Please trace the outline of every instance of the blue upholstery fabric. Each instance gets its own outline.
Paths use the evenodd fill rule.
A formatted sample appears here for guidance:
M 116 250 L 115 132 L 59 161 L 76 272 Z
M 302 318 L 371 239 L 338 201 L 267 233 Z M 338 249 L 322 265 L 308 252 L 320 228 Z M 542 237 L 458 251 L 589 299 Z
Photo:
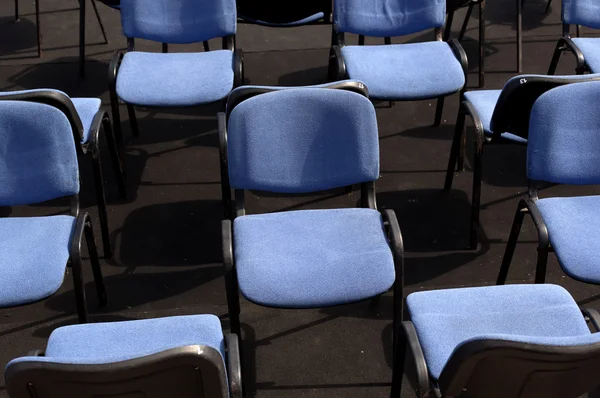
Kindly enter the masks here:
M 131 38 L 139 38 L 168 43 L 181 44 L 198 42 L 234 34 L 236 33 L 237 13 L 235 0 L 121 0 L 121 20 L 124 36 Z
M 129 52 L 124 55 L 117 77 L 116 90 L 119 97 L 127 103 L 145 106 L 168 107 L 191 106 L 209 103 L 225 98 L 233 87 L 234 80 L 233 63 L 233 52 L 228 50 L 218 50 L 202 53 L 165 53 Z
M 230 183 L 233 188 L 288 193 L 319 191 L 376 180 L 379 176 L 379 148 L 377 124 L 374 105 L 362 95 L 348 91 L 317 88 L 299 88 L 277 91 L 258 95 L 242 102 L 232 110 L 228 123 L 228 154 Z
M 8 101 L 0 101 L 0 206 L 10 206 L 37 203 L 61 197 L 73 195 L 79 192 L 79 176 L 76 150 L 71 127 L 67 118 L 61 111 L 48 105 L 28 102 Z
M 562 0 L 562 22 L 568 24 L 577 24 L 598 29 L 600 28 L 600 4 L 594 0 Z
M 75 223 L 75 218 L 71 216 L 49 216 L 47 217 L 29 217 L 25 218 L 11 217 L 0 218 L 0 307 L 10 307 L 40 300 L 51 295 L 57 291 L 63 283 L 65 270 L 69 258 L 71 240 Z
M 477 91 L 469 91 L 465 93 L 465 99 L 471 103 L 476 110 L 477 114 L 481 120 L 483 125 L 485 134 L 489 136 L 493 135 L 491 128 L 491 121 L 494 110 L 499 97 L 502 90 L 479 90 Z M 501 137 L 514 142 L 525 144 L 527 143 L 527 139 L 510 133 L 503 133 Z
M 588 344 L 600 341 L 600 332 L 590 337 L 590 332 L 577 304 L 566 290 L 559 286 L 547 284 L 507 285 L 427 291 L 410 294 L 407 298 L 407 306 L 419 338 L 431 377 L 438 379 L 445 365 L 456 348 L 468 341 L 480 338 L 527 342 L 535 344 L 570 345 Z
M 527 158 L 527 166 L 528 178 L 556 183 L 571 184 L 600 184 L 600 118 L 596 106 L 600 101 L 600 81 L 571 84 L 555 88 L 541 95 L 533 106 L 530 120 L 529 139 Z
M 101 105 L 101 100 L 97 98 L 71 98 L 72 101 L 75 107 L 84 128 L 82 143 L 84 144 L 90 141 L 91 131 L 90 127 L 96 114 L 100 109 Z
M 89 141 L 91 124 L 96 113 L 100 110 L 101 104 L 101 100 L 97 98 L 70 98 L 75 107 L 79 117 L 82 122 L 84 129 L 82 143 L 86 143 Z M 55 91 L 63 94 L 68 97 L 68 95 L 61 90 L 51 89 L 35 89 L 31 90 L 27 90 L 4 92 L 0 92 L 0 96 L 19 94 L 27 92 L 46 91 Z
M 234 254 L 240 291 L 249 300 L 265 306 L 292 308 L 315 308 L 354 302 L 384 293 L 393 285 L 395 278 L 393 257 L 385 236 L 380 212 L 370 209 L 337 209 L 333 210 L 308 210 L 244 216 L 234 219 Z
M 44 357 L 23 357 L 12 360 L 7 367 L 16 362 L 35 361 L 76 364 L 100 364 L 118 362 L 150 355 L 174 348 L 192 345 L 204 345 L 216 349 L 225 358 L 225 348 L 222 330 L 219 318 L 213 315 L 189 315 L 139 320 L 115 322 L 81 324 L 61 327 L 53 331 L 49 338 Z
M 377 37 L 392 36 L 401 36 L 443 26 L 446 13 L 446 0 L 334 0 L 334 22 L 341 32 L 347 32 Z
M 562 268 L 567 274 L 575 279 L 591 283 L 600 284 L 600 196 L 584 196 L 582 197 L 557 197 L 540 199 L 536 203 L 547 226 L 551 243 Z
M 367 86 L 371 98 L 386 100 L 415 100 L 433 98 L 450 94 L 460 91 L 465 83 L 464 74 L 460 63 L 446 42 L 435 41 L 419 43 L 365 46 L 348 46 L 342 47 L 342 55 L 345 61 L 347 72 L 350 79 L 363 81 Z
M 588 67 L 592 73 L 600 73 L 600 39 L 596 38 L 575 38 L 575 37 L 571 39 L 581 51 L 583 53 L 585 62 Z

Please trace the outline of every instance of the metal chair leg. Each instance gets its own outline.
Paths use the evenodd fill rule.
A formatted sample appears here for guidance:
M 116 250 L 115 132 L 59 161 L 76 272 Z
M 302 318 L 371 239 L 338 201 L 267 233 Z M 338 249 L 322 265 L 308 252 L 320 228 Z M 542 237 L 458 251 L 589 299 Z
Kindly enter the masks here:
M 522 73 L 522 5 L 521 0 L 516 0 L 517 13 L 517 17 L 516 21 L 517 25 L 517 73 Z
M 107 297 L 105 288 L 103 278 L 96 246 L 91 222 L 88 220 L 85 227 L 85 236 L 91 263 L 96 290 L 99 303 L 99 306 L 105 306 L 107 303 Z
M 82 270 L 82 266 L 81 259 L 75 260 L 77 261 L 72 261 L 72 265 L 71 269 L 73 276 L 74 290 L 76 298 L 76 303 L 79 323 L 87 323 L 89 319 L 88 320 L 88 315 L 86 299 L 83 277 Z
M 479 3 L 479 88 L 483 88 L 485 84 L 485 71 L 484 67 L 485 53 L 485 21 L 484 16 L 485 4 L 485 0 L 484 0 Z
M 20 18 L 19 13 L 19 0 L 14 0 L 14 8 L 15 22 L 18 22 Z
M 555 49 L 548 72 L 548 75 L 554 75 L 559 61 L 562 54 L 564 50 L 563 46 L 561 46 L 561 42 L 559 41 Z
M 131 130 L 134 137 L 139 137 L 139 131 L 134 106 L 130 104 L 127 104 L 127 108 L 130 121 Z
M 547 5 L 545 9 L 545 13 L 546 15 L 549 11 L 552 1 L 553 0 L 548 0 Z
M 447 17 L 443 38 L 444 41 L 448 41 L 451 33 L 451 29 L 453 21 L 454 13 L 454 11 L 453 11 L 449 13 Z
M 483 136 L 484 132 L 477 131 L 476 134 L 475 144 L 474 167 L 473 178 L 472 201 L 471 223 L 470 230 L 470 239 L 469 246 L 471 250 L 477 249 L 480 212 L 481 192 L 482 168 L 482 158 L 484 137 Z
M 37 39 L 38 53 L 38 57 L 41 58 L 42 56 L 42 47 L 41 49 L 42 43 L 41 33 L 40 18 L 39 0 L 35 0 L 35 7 L 36 27 Z
M 522 200 L 518 206 L 504 254 L 496 284 L 499 285 L 504 285 L 506 281 L 509 269 L 513 256 L 521 229 L 524 217 L 527 212 L 527 209 Z
M 210 51 L 209 41 L 205 41 L 203 43 L 205 53 L 206 52 Z
M 103 245 L 104 255 L 105 258 L 112 258 L 112 252 L 110 238 L 110 232 L 108 222 L 107 208 L 104 189 L 101 164 L 100 158 L 96 142 L 91 152 L 93 170 L 97 204 L 100 222 Z
M 122 152 L 119 147 L 122 146 L 122 141 L 119 145 L 117 143 L 107 114 L 103 119 L 103 128 L 107 141 L 111 157 L 114 172 L 120 194 L 123 199 L 125 199 L 127 195 L 125 178 L 125 160 L 122 156 Z
M 436 111 L 435 114 L 434 123 L 434 127 L 440 126 L 442 117 L 444 103 L 445 97 L 442 97 L 437 99 Z
M 455 128 L 455 132 L 451 148 L 450 155 L 446 175 L 444 187 L 444 191 L 448 191 L 451 189 L 455 170 L 457 163 L 459 155 L 461 143 L 463 139 L 464 133 L 465 120 L 466 116 L 463 111 L 459 109 L 457 120 Z
M 363 45 L 365 44 L 365 36 L 363 35 L 359 35 L 358 40 L 358 45 L 362 46 Z
M 108 44 L 108 41 L 104 25 L 103 24 L 102 20 L 97 7 L 96 0 L 91 0 L 91 3 L 98 22 L 103 36 L 104 42 L 103 44 Z
M 468 7 L 466 15 L 462 25 L 458 39 L 460 41 L 462 41 L 466 32 L 466 30 L 468 26 L 469 21 L 471 17 L 472 12 L 475 5 L 475 1 L 471 1 L 471 2 Z
M 399 330 L 394 332 L 397 336 L 398 341 L 397 341 L 393 350 L 393 364 L 392 381 L 390 398 L 400 398 L 402 389 L 402 384 L 406 359 L 406 340 L 405 335 L 400 326 L 397 326 Z
M 536 284 L 541 284 L 545 283 L 546 272 L 547 266 L 547 262 L 549 251 L 549 245 L 540 245 L 537 250 L 538 251 L 536 268 L 535 281 Z

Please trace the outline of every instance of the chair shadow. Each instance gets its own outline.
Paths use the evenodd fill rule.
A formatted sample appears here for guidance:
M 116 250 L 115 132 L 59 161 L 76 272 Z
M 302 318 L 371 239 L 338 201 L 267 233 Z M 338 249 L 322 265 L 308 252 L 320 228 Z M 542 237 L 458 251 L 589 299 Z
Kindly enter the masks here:
M 489 185 L 500 187 L 527 187 L 526 166 L 526 146 L 518 144 L 504 144 L 502 145 L 484 145 L 482 181 Z M 446 155 L 446 160 L 450 155 L 450 147 L 453 139 L 455 124 L 446 124 L 438 127 L 422 126 L 406 130 L 381 137 L 380 140 L 384 140 L 399 136 L 415 138 L 423 138 L 433 140 L 443 140 L 448 141 L 448 149 Z M 465 170 L 472 174 L 472 169 L 474 154 L 474 146 L 473 127 L 467 121 L 467 141 L 465 149 L 466 154 L 465 165 Z
M 86 73 L 94 78 L 81 79 L 79 76 L 77 57 L 62 57 L 50 63 L 42 63 L 30 65 L 23 68 L 17 73 L 11 76 L 7 80 L 8 84 L 2 88 L 3 91 L 14 90 L 48 88 L 57 89 L 65 92 L 71 97 L 82 97 L 101 98 L 108 93 L 108 62 L 91 59 L 86 60 Z
M 107 292 L 108 304 L 104 307 L 98 307 L 94 282 L 86 283 L 85 287 L 90 317 L 96 319 L 108 316 L 112 313 L 131 309 L 143 305 L 176 297 L 223 276 L 222 266 L 217 266 L 208 266 L 181 271 L 133 273 L 126 271 L 120 274 L 104 276 L 104 280 Z M 46 308 L 56 311 L 63 311 L 67 316 L 74 315 L 76 301 L 74 291 L 70 290 L 55 295 L 43 302 Z M 83 271 L 92 273 L 87 269 Z M 65 278 L 71 278 L 68 274 Z
M 310 68 L 281 75 L 278 80 L 278 85 L 283 86 L 305 86 L 323 84 L 328 83 L 328 70 L 327 59 L 323 59 L 324 65 L 318 67 Z
M 3 40 L 0 49 L 0 61 L 9 60 L 30 59 L 37 58 L 37 34 L 35 22 L 28 19 L 22 18 L 18 21 L 14 21 L 14 16 L 0 17 L 0 37 L 7 38 L 11 40 Z M 30 51 L 23 51 L 34 49 L 30 56 Z
M 220 250 L 221 242 L 220 226 L 223 215 L 221 200 L 198 200 L 191 201 L 158 204 L 136 208 L 125 219 L 122 227 L 113 234 L 119 236 L 118 262 L 117 266 L 133 267 L 144 266 L 180 266 L 221 263 L 222 255 Z
M 395 211 L 403 235 L 405 251 L 411 253 L 425 253 L 451 251 L 464 249 L 468 246 L 469 226 L 471 204 L 467 194 L 463 191 L 453 190 L 446 192 L 440 189 L 421 189 L 419 190 L 412 190 L 388 192 L 380 192 L 377 196 L 378 205 L 380 209 L 391 209 Z

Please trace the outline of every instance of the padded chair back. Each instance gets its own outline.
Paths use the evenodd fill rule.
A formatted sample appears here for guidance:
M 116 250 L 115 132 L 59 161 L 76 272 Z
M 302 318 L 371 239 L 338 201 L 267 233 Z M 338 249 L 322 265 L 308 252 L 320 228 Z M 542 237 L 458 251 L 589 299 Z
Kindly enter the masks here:
M 121 0 L 121 19 L 124 35 L 129 38 L 141 38 L 166 43 L 183 44 L 204 41 L 217 37 L 223 37 L 235 34 L 237 18 L 235 0 Z
M 600 4 L 595 0 L 562 0 L 562 20 L 564 24 L 570 24 L 581 25 L 592 28 L 600 29 Z
M 553 89 L 539 97 L 532 109 L 527 156 L 527 168 L 528 178 L 555 183 L 583 185 L 600 183 L 600 81 L 594 81 L 569 85 Z
M 220 353 L 211 347 L 197 345 L 178 348 L 139 358 L 115 363 L 87 365 L 51 362 L 42 357 L 26 357 L 11 361 L 5 371 L 7 391 L 11 398 L 30 398 L 34 396 L 38 398 L 87 398 L 106 397 L 135 398 L 139 397 L 154 398 L 176 397 L 181 398 L 227 398 L 229 395 L 224 361 Z
M 376 180 L 379 175 L 379 151 L 377 123 L 374 106 L 365 96 L 350 91 L 321 88 L 295 88 L 284 90 L 277 90 L 252 97 L 240 103 L 231 110 L 228 122 L 227 140 L 230 184 L 233 189 L 264 191 L 282 193 L 304 193 L 322 191 Z
M 334 23 L 339 31 L 376 37 L 400 36 L 418 32 L 429 29 L 439 28 L 444 25 L 446 13 L 446 0 L 334 0 Z
M 599 334 L 581 336 L 582 345 L 564 346 L 539 345 L 527 343 L 488 339 L 482 339 L 470 341 L 458 347 L 452 355 L 440 376 L 439 385 L 444 396 L 467 396 L 473 398 L 577 398 L 598 387 L 600 383 L 597 373 L 600 366 L 600 351 Z
M 558 86 L 585 81 L 591 81 L 600 80 L 600 74 L 592 74 L 588 75 L 555 76 L 537 75 L 522 75 L 511 78 L 503 88 L 493 113 L 490 126 L 495 135 L 499 135 L 505 133 L 510 133 L 527 139 L 529 134 L 530 116 L 532 107 L 540 95 Z
M 51 105 L 24 101 L 0 100 L 0 206 L 12 206 L 36 203 L 77 194 L 80 188 L 77 155 L 71 124 L 63 112 Z

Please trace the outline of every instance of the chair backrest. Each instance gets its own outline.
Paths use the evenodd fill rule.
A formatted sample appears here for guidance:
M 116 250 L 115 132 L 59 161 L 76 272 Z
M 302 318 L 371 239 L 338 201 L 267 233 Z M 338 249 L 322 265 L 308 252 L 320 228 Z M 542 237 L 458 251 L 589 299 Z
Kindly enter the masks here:
M 180 44 L 193 43 L 235 34 L 237 18 L 235 0 L 121 0 L 121 19 L 124 35 L 129 38 L 139 38 L 168 43 Z
M 466 396 L 474 398 L 577 398 L 598 387 L 600 383 L 597 374 L 600 364 L 600 333 L 586 335 L 568 338 L 568 345 L 546 345 L 485 338 L 471 340 L 458 347 L 453 353 L 440 376 L 439 385 L 444 396 Z
M 530 116 L 532 107 L 540 95 L 558 86 L 585 81 L 591 81 L 600 80 L 600 74 L 592 74 L 588 75 L 553 76 L 541 75 L 522 75 L 511 78 L 503 88 L 493 113 L 490 126 L 495 135 L 499 135 L 505 133 L 510 133 L 527 139 L 529 134 Z
M 36 203 L 77 194 L 80 188 L 77 155 L 71 124 L 63 112 L 52 106 L 35 102 L 2 100 L 0 104 L 0 206 L 10 206 Z
M 252 97 L 240 103 L 232 109 L 229 115 L 227 130 L 227 147 L 229 179 L 231 188 L 242 190 L 255 190 L 282 193 L 304 193 L 322 191 L 376 180 L 379 176 L 379 151 L 377 123 L 374 106 L 365 96 L 351 91 L 322 88 L 293 88 L 284 90 L 277 90 Z
M 594 0 L 562 0 L 562 20 L 564 24 L 569 24 L 582 25 L 587 27 L 599 29 L 600 27 L 600 3 Z
M 400 36 L 430 29 L 439 28 L 444 25 L 446 13 L 446 0 L 334 0 L 334 22 L 338 31 L 377 37 Z
M 596 81 L 568 85 L 553 89 L 539 97 L 532 108 L 527 156 L 527 174 L 529 179 L 558 183 L 583 185 L 600 183 L 600 113 L 598 109 L 600 102 L 600 81 Z
M 274 91 L 301 88 L 297 86 L 272 86 L 246 85 L 233 89 L 228 96 L 226 107 L 228 113 L 241 102 L 256 95 L 262 94 Z M 345 90 L 354 92 L 369 98 L 368 87 L 362 82 L 355 80 L 339 80 L 341 81 L 330 82 L 318 85 L 302 86 L 302 88 L 324 88 Z
M 24 357 L 11 361 L 7 366 L 5 372 L 7 391 L 11 398 L 30 398 L 34 396 L 38 398 L 87 398 L 106 397 L 135 398 L 139 397 L 154 398 L 176 397 L 181 398 L 227 398 L 229 394 L 224 360 L 219 352 L 212 347 L 197 345 L 177 348 L 135 359 L 110 364 L 74 364 L 55 362 L 52 358 L 38 357 Z

